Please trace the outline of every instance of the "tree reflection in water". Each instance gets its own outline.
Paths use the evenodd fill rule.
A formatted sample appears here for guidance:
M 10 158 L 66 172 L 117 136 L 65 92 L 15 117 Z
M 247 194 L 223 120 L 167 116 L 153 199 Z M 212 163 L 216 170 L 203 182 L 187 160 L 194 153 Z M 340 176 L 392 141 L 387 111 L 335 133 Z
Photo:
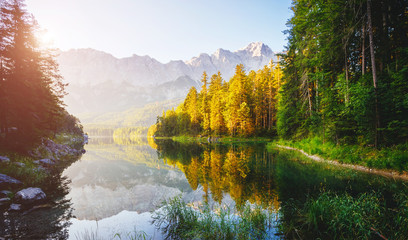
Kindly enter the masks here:
M 43 190 L 47 193 L 47 202 L 32 209 L 21 212 L 16 212 L 8 211 L 0 213 L 0 236 L 1 236 L 7 239 L 68 239 L 68 228 L 70 224 L 69 219 L 72 218 L 72 210 L 70 201 L 65 198 L 69 191 L 68 185 L 69 181 L 58 174 L 49 177 L 47 186 L 43 186 Z
M 183 171 L 192 189 L 195 190 L 202 185 L 204 192 L 204 201 L 208 201 L 209 196 L 216 202 L 221 203 L 225 195 L 228 193 L 235 202 L 237 208 L 244 206 L 247 201 L 277 211 L 279 208 L 279 201 L 276 192 L 275 171 L 271 168 L 272 156 L 267 150 L 263 144 L 246 145 L 211 145 L 183 144 L 168 140 L 156 141 L 159 157 L 164 160 L 167 164 L 176 166 Z

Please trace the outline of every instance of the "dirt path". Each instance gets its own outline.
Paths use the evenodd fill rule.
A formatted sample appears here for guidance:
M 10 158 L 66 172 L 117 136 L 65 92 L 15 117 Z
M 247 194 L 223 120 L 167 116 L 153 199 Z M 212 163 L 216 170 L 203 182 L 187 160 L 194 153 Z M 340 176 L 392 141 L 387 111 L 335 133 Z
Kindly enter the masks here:
M 353 169 L 360 171 L 379 175 L 390 178 L 397 179 L 408 180 L 408 174 L 406 173 L 402 173 L 402 174 L 396 171 L 388 170 L 382 170 L 369 168 L 364 166 L 349 164 L 341 163 L 337 161 L 333 160 L 326 160 L 319 156 L 306 153 L 304 150 L 286 146 L 284 146 L 276 144 L 277 147 L 286 149 L 298 151 L 307 157 L 315 161 L 320 162 L 328 163 L 334 165 L 348 168 Z

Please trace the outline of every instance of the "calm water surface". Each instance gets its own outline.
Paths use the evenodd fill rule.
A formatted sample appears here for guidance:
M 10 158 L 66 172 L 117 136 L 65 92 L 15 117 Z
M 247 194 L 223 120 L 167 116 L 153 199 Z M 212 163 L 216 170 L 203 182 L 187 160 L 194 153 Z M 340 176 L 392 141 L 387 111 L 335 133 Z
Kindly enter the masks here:
M 125 139 L 101 138 L 91 138 L 85 153 L 80 160 L 74 163 L 63 172 L 63 177 L 54 180 L 59 189 L 53 198 L 54 207 L 47 210 L 34 212 L 26 215 L 48 226 L 39 233 L 43 238 L 72 239 L 112 239 L 120 233 L 121 239 L 133 236 L 141 230 L 154 239 L 162 239 L 161 234 L 150 224 L 152 212 L 160 207 L 161 202 L 165 199 L 180 195 L 184 201 L 196 204 L 206 201 L 211 204 L 223 204 L 232 208 L 241 206 L 246 203 L 257 204 L 275 213 L 278 221 L 284 221 L 285 203 L 289 201 L 303 203 L 308 197 L 318 195 L 322 190 L 354 195 L 375 190 L 379 190 L 389 195 L 405 187 L 403 183 L 378 176 L 309 161 L 299 160 L 301 156 L 288 150 L 268 149 L 262 144 L 209 145 L 205 144 L 182 144 L 171 141 L 153 141 L 142 138 L 136 142 Z M 26 231 L 36 231 L 27 227 Z

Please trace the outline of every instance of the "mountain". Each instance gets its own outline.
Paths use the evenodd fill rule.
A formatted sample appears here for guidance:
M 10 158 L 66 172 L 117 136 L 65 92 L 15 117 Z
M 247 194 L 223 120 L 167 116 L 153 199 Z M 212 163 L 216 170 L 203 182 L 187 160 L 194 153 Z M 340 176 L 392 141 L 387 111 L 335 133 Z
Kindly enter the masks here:
M 142 56 L 134 55 L 130 57 L 118 59 L 110 54 L 91 49 L 78 49 L 61 52 L 57 58 L 60 68 L 60 72 L 68 86 L 67 91 L 69 95 L 64 100 L 70 112 L 81 117 L 81 114 L 105 114 L 111 112 L 123 112 L 130 108 L 140 107 L 141 108 L 147 104 L 185 97 L 189 89 L 193 86 L 199 89 L 201 85 L 200 79 L 204 70 L 210 76 L 220 71 L 224 79 L 228 81 L 233 76 L 236 65 L 243 64 L 247 71 L 260 69 L 272 60 L 276 60 L 275 53 L 266 45 L 260 42 L 256 42 L 238 50 L 232 52 L 228 50 L 219 49 L 211 55 L 203 53 L 187 61 L 171 61 L 164 64 L 148 56 Z

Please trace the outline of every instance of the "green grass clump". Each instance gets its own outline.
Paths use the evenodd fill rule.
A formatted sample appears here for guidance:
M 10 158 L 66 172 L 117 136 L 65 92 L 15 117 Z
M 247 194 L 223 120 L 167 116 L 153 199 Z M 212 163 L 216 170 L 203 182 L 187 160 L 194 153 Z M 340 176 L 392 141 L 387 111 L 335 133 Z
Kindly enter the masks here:
M 282 207 L 292 216 L 286 217 L 287 221 L 281 221 L 281 229 L 287 237 L 310 239 L 320 238 L 325 239 L 379 239 L 380 234 L 390 239 L 405 239 L 408 233 L 408 205 L 407 194 L 401 193 L 393 196 L 392 202 L 396 207 L 395 209 L 386 207 L 384 199 L 382 195 L 374 192 L 368 193 L 364 193 L 354 197 L 346 193 L 341 195 L 337 195 L 330 192 L 322 192 L 317 198 L 309 198 L 303 206 L 297 206 L 293 203 Z
M 259 207 L 251 208 L 248 204 L 234 214 L 229 208 L 219 208 L 218 211 L 212 211 L 207 203 L 197 209 L 189 206 L 178 197 L 165 201 L 163 207 L 154 213 L 153 218 L 153 224 L 162 231 L 165 239 L 269 239 L 268 233 L 271 227 L 271 215 L 265 212 Z
M 33 163 L 34 159 L 26 156 L 20 155 L 16 153 L 3 154 L 10 157 L 11 162 L 7 163 L 0 163 L 0 173 L 7 175 L 23 182 L 25 187 L 41 185 L 45 183 L 47 179 L 48 174 L 46 172 L 37 169 L 37 165 Z M 25 166 L 19 166 L 15 164 L 16 162 L 23 163 Z

